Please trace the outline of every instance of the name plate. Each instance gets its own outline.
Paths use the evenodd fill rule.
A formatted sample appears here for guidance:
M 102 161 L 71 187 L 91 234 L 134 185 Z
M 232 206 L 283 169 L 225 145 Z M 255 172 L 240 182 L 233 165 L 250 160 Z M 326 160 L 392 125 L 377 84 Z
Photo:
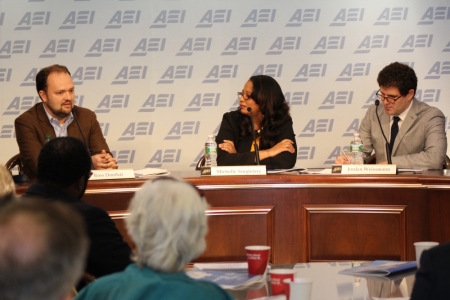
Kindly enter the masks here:
M 248 166 L 228 166 L 206 167 L 201 167 L 201 176 L 225 176 L 248 175 L 266 175 L 266 165 L 250 165 Z
M 135 175 L 133 169 L 107 169 L 105 170 L 92 170 L 91 172 L 93 173 L 89 180 L 96 180 L 115 179 L 120 179 L 135 178 Z
M 386 165 L 366 164 L 368 165 L 362 164 L 355 164 L 357 165 L 349 164 L 342 165 L 332 165 L 332 173 L 351 174 L 397 174 L 397 168 L 395 164 L 390 165 Z

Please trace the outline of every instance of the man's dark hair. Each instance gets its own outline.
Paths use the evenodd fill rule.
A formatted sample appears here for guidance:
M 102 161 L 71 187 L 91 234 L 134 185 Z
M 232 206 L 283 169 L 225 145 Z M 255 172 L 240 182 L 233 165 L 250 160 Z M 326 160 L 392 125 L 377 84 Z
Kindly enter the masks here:
M 20 201 L 14 201 L 5 206 L 0 212 L 0 296 L 2 300 L 23 300 L 27 299 L 42 300 L 57 300 L 68 294 L 75 285 L 83 272 L 89 243 L 84 222 L 79 213 L 67 205 L 57 201 L 51 202 L 38 199 L 28 199 Z
M 59 138 L 53 139 L 46 143 L 42 149 L 38 158 L 37 182 L 45 184 L 51 184 L 62 188 L 66 188 L 83 176 L 87 176 L 91 169 L 91 157 L 84 143 L 79 139 L 71 137 L 61 137 Z
M 39 95 L 39 91 L 42 90 L 46 93 L 47 93 L 47 79 L 50 73 L 55 72 L 71 74 L 66 66 L 56 64 L 52 65 L 42 69 L 37 73 L 36 78 L 36 89 Z
M 417 87 L 417 78 L 414 70 L 410 67 L 404 64 L 397 62 L 395 62 L 390 64 L 381 70 L 378 75 L 377 81 L 379 86 L 388 88 L 391 87 L 396 87 L 399 91 L 402 96 L 406 96 L 411 88 L 413 89 L 415 94 Z

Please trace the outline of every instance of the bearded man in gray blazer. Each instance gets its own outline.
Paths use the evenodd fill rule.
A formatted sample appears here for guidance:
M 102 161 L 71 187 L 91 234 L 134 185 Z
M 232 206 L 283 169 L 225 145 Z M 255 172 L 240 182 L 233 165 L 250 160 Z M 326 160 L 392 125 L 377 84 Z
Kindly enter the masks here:
M 382 127 L 390 146 L 392 161 L 398 168 L 429 169 L 443 169 L 447 147 L 447 140 L 445 130 L 445 117 L 439 109 L 419 101 L 414 97 L 417 89 L 417 78 L 413 69 L 406 65 L 396 62 L 385 67 L 379 74 L 377 80 L 380 88 L 376 95 L 383 108 L 375 104 L 370 106 L 360 125 L 359 133 L 363 143 L 363 150 L 368 158 L 375 150 L 377 164 L 386 164 L 388 160 L 386 149 L 386 142 L 377 119 L 376 110 L 379 116 Z M 336 159 L 336 164 L 344 164 L 349 162 L 342 155 Z

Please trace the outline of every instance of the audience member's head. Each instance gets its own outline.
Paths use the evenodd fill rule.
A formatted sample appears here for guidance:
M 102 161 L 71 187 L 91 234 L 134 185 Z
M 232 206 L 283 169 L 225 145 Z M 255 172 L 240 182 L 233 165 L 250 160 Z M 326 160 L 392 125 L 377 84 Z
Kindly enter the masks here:
M 395 62 L 390 64 L 381 70 L 378 75 L 377 82 L 380 87 L 387 88 L 396 87 L 399 91 L 402 96 L 406 96 L 411 89 L 414 90 L 414 96 L 417 89 L 417 84 L 418 80 L 414 70 L 407 65 L 397 62 Z
M 59 138 L 53 139 L 46 143 L 42 149 L 38 158 L 37 182 L 45 184 L 50 184 L 64 189 L 78 182 L 86 184 L 91 170 L 91 157 L 86 146 L 81 140 L 71 137 L 63 137 Z M 85 185 L 82 193 L 84 194 Z
M 5 206 L 0 212 L 0 294 L 2 300 L 23 300 L 27 299 L 40 300 L 60 300 L 70 296 L 71 291 L 83 271 L 88 247 L 88 240 L 84 223 L 78 213 L 62 203 L 30 199 L 31 200 L 14 201 Z
M 137 251 L 134 259 L 139 266 L 146 266 L 161 272 L 174 272 L 183 270 L 188 262 L 197 257 L 204 251 L 206 246 L 205 237 L 207 230 L 207 221 L 205 213 L 208 205 L 203 195 L 190 183 L 172 178 L 166 177 L 147 182 L 142 187 L 134 196 L 129 207 L 130 215 L 126 220 L 128 231 L 136 245 Z
M 4 166 L 0 165 L 0 207 L 14 199 L 15 199 L 16 196 L 15 191 L 15 185 L 11 174 Z

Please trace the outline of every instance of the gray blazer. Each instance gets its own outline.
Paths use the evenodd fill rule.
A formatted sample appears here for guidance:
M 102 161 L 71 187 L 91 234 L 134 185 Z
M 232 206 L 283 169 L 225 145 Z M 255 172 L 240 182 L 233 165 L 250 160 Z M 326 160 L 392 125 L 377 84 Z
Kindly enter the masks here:
M 443 114 L 440 110 L 425 103 L 421 102 L 414 98 L 413 103 L 406 117 L 401 126 L 393 147 L 392 154 L 392 163 L 397 165 L 398 168 L 435 169 L 442 169 L 447 149 L 447 140 L 445 130 L 445 118 Z M 363 144 L 363 150 L 369 157 L 375 149 L 377 163 L 387 160 L 385 148 L 385 142 L 375 113 L 376 105 L 371 105 L 361 123 L 359 131 Z M 381 104 L 378 106 L 378 114 L 386 137 L 389 142 L 390 128 L 390 119 Z

